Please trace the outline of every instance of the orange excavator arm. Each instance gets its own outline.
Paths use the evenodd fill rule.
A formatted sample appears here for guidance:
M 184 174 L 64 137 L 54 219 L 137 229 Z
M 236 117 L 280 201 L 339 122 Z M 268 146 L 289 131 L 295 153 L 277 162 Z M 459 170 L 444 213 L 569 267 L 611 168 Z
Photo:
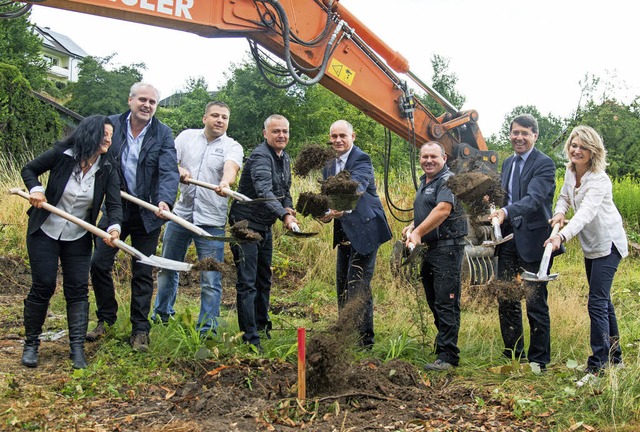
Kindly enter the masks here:
M 27 3 L 74 11 L 194 33 L 204 37 L 246 37 L 250 42 L 255 55 L 263 47 L 285 62 L 288 72 L 296 82 L 303 84 L 319 83 L 392 131 L 417 145 L 436 139 L 443 144 L 450 158 L 480 156 L 485 164 L 495 169 L 497 158 L 488 148 L 477 124 L 478 114 L 474 111 L 460 112 L 443 97 L 411 73 L 408 61 L 400 54 L 393 50 L 336 0 L 41 0 Z M 403 74 L 442 106 L 447 112 L 438 118 L 413 96 L 407 82 L 397 74 Z

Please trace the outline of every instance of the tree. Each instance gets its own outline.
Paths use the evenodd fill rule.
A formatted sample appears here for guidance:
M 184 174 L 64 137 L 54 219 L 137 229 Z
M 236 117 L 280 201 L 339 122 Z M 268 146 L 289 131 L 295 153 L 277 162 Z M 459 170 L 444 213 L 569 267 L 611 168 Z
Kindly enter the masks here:
M 47 63 L 41 55 L 42 42 L 34 29 L 35 26 L 28 21 L 31 12 L 17 18 L 7 19 L 0 19 L 0 58 L 3 63 L 13 65 L 21 71 L 22 76 L 30 82 L 31 88 L 39 90 L 45 86 L 48 67 Z M 7 10 L 7 6 L 0 6 L 0 12 Z
M 626 84 L 619 81 L 616 75 L 609 73 L 605 79 L 587 73 L 580 82 L 582 89 L 580 102 L 559 143 L 559 147 L 563 146 L 565 140 L 573 127 L 581 124 L 591 126 L 602 136 L 604 144 L 607 150 L 607 158 L 609 165 L 607 172 L 614 177 L 630 176 L 636 179 L 640 178 L 640 96 L 636 96 L 627 104 L 621 103 L 617 98 L 617 94 L 629 94 Z
M 0 63 L 0 146 L 4 155 L 14 158 L 24 155 L 30 157 L 43 151 L 61 137 L 63 127 L 57 112 L 48 105 L 33 96 L 29 83 L 16 66 Z
M 450 59 L 437 54 L 434 54 L 431 58 L 431 62 L 433 70 L 432 81 L 432 88 L 435 90 L 454 106 L 459 110 L 467 99 L 455 89 L 458 79 L 457 75 L 449 70 Z M 446 112 L 445 108 L 434 99 L 426 95 L 418 96 L 426 105 L 430 112 L 436 116 L 440 116 Z
M 127 101 L 130 88 L 134 83 L 142 80 L 142 70 L 146 69 L 144 63 L 133 64 L 108 70 L 116 54 L 115 53 L 103 58 L 87 56 L 79 64 L 80 70 L 77 82 L 69 84 L 65 90 L 72 95 L 66 106 L 84 116 L 95 114 L 109 115 L 122 112 L 128 109 Z
M 203 77 L 192 78 L 187 79 L 185 91 L 180 94 L 180 103 L 177 107 L 169 108 L 159 107 L 157 113 L 158 118 L 170 127 L 176 135 L 183 130 L 190 128 L 203 128 L 202 120 L 204 113 L 205 106 L 212 100 L 207 84 Z

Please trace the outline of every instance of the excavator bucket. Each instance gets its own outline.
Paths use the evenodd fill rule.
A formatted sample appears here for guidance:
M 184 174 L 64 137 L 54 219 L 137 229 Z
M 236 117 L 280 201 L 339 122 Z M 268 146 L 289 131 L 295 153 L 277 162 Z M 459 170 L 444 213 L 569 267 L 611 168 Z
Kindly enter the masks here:
M 495 276 L 494 257 L 495 252 L 493 247 L 466 245 L 462 269 L 463 281 L 468 281 L 468 285 L 485 285 Z

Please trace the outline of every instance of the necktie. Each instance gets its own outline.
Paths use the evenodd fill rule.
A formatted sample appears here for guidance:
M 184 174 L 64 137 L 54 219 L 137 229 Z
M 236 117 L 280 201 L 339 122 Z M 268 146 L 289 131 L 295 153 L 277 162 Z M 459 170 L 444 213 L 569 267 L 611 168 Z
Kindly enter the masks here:
M 521 156 L 516 156 L 514 170 L 512 178 L 511 193 L 511 198 L 512 204 L 520 200 L 520 179 L 521 171 L 523 163 L 523 160 Z
M 343 170 L 343 163 L 341 159 L 339 158 L 337 158 L 336 161 L 336 168 L 335 173 L 336 175 Z

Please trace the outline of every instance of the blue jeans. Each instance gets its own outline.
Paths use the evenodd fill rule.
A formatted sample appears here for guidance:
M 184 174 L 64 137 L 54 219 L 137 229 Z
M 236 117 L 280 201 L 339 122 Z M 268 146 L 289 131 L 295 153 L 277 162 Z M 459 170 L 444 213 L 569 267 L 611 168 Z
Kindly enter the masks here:
M 204 238 L 186 229 L 171 220 L 166 225 L 163 239 L 162 254 L 164 258 L 179 261 L 184 261 L 188 249 L 191 243 L 194 242 L 199 261 L 210 256 L 221 263 L 224 258 L 224 243 L 219 241 Z M 211 330 L 215 331 L 219 314 L 222 291 L 221 278 L 220 272 L 214 271 L 201 271 L 200 275 L 201 297 L 200 311 L 197 323 L 197 327 L 202 334 Z M 157 281 L 158 288 L 154 306 L 153 320 L 159 317 L 164 323 L 175 314 L 174 307 L 178 290 L 179 272 L 173 270 L 161 269 L 158 274 Z M 200 226 L 211 235 L 224 236 L 224 227 Z
M 236 288 L 237 292 L 237 305 L 238 321 L 240 329 L 243 333 L 243 341 L 259 347 L 260 339 L 258 332 L 263 330 L 267 331 L 271 330 L 272 325 L 268 315 L 272 273 L 271 269 L 273 245 L 271 231 L 258 231 L 263 238 L 259 243 L 232 243 L 231 248 L 236 266 L 237 278 Z
M 614 364 L 622 362 L 622 354 L 619 343 L 619 333 L 615 311 L 611 299 L 611 288 L 613 279 L 622 256 L 613 245 L 610 255 L 595 259 L 585 259 L 585 267 L 589 286 L 588 311 L 590 318 L 590 343 L 593 354 L 588 358 L 587 367 L 590 371 L 595 372 L 609 365 L 609 361 Z
M 434 316 L 434 323 L 438 331 L 436 338 L 436 354 L 438 359 L 456 366 L 459 364 L 459 349 L 457 345 L 460 325 L 461 266 L 465 247 L 453 245 L 434 248 L 427 250 L 424 256 L 420 273 L 428 304 Z
M 359 338 L 359 344 L 364 347 L 371 348 L 374 343 L 373 301 L 371 287 L 371 282 L 374 272 L 378 247 L 368 254 L 360 254 L 350 245 L 338 245 L 337 250 L 336 281 L 338 306 L 340 313 L 350 301 L 356 301 L 356 309 L 349 311 L 358 317 L 357 323 Z

